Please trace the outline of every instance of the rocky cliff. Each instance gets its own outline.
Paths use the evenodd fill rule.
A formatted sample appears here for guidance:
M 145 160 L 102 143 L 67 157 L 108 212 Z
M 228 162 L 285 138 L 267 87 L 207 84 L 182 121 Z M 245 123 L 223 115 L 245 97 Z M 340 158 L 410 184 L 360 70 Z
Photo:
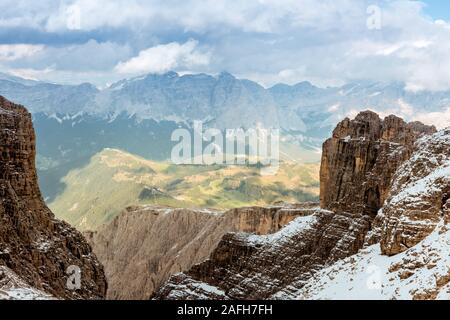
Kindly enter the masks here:
M 262 236 L 240 233 L 230 233 L 225 235 L 208 260 L 191 268 L 186 272 L 175 275 L 157 291 L 153 298 L 160 299 L 230 299 L 259 299 L 292 297 L 321 270 L 357 253 L 364 245 L 369 238 L 373 241 L 377 241 L 377 233 L 367 235 L 372 228 L 373 221 L 389 194 L 393 178 L 401 164 L 409 158 L 413 151 L 415 141 L 421 136 L 435 132 L 435 128 L 425 126 L 419 123 L 406 123 L 397 117 L 391 116 L 382 120 L 373 112 L 363 112 L 353 120 L 346 119 L 339 124 L 333 133 L 333 137 L 324 143 L 321 173 L 321 206 L 307 215 L 298 218 L 273 235 Z
M 383 204 L 389 192 L 392 179 L 397 169 L 405 160 L 409 158 L 413 149 L 414 142 L 422 135 L 434 133 L 437 129 L 416 122 L 408 123 L 395 116 L 390 116 L 381 121 L 378 115 L 370 111 L 359 113 L 354 120 L 346 119 L 339 123 L 333 133 L 332 137 L 324 143 L 322 156 L 320 178 L 320 198 L 322 207 L 330 210 L 360 213 L 374 217 Z
M 35 165 L 35 136 L 30 115 L 24 107 L 12 103 L 0 96 L 0 266 L 31 287 L 58 298 L 77 299 L 93 299 L 104 298 L 106 291 L 106 283 L 103 268 L 93 253 L 90 246 L 85 240 L 81 234 L 67 224 L 56 219 L 50 210 L 45 205 L 38 186 Z M 65 273 L 70 265 L 81 269 L 81 287 L 76 290 L 69 290 L 67 284 L 70 274 Z
M 450 128 L 419 140 L 414 149 L 413 156 L 399 168 L 394 177 L 394 181 L 388 198 L 383 208 L 379 213 L 377 220 L 380 232 L 381 246 L 382 253 L 390 256 L 403 252 L 419 243 L 429 235 L 440 223 L 447 224 L 450 220 Z
M 305 207 L 317 207 L 318 204 L 305 204 L 300 207 L 295 205 L 279 205 L 265 208 L 257 207 L 240 208 L 227 211 L 179 209 L 164 207 L 149 206 L 128 208 L 118 216 L 110 223 L 103 226 L 97 231 L 85 233 L 100 261 L 104 264 L 109 285 L 107 299 L 148 299 L 171 275 L 188 269 L 192 266 L 207 259 L 217 245 L 224 234 L 233 231 L 239 231 L 257 234 L 267 234 L 276 232 L 296 218 L 305 214 Z
M 450 296 L 450 234 L 449 221 L 450 161 L 450 128 L 420 139 L 416 144 L 411 158 L 400 167 L 395 174 L 391 189 L 385 204 L 377 216 L 373 233 L 377 233 L 381 242 L 368 247 L 356 255 L 341 261 L 319 272 L 305 284 L 298 286 L 299 290 L 282 294 L 283 298 L 314 299 L 438 299 L 448 300 Z
M 111 222 L 101 227 L 96 232 L 85 232 L 86 237 L 92 245 L 94 251 L 104 265 L 109 285 L 107 295 L 107 299 L 148 299 L 156 289 L 174 273 L 180 272 L 205 259 L 222 235 L 228 231 L 232 230 L 231 222 L 224 218 L 221 212 L 203 210 L 173 209 L 166 207 L 129 207 Z
M 324 264 L 332 262 L 357 252 L 364 242 L 364 235 L 369 229 L 368 219 L 361 215 L 357 217 L 349 214 L 337 214 L 317 208 L 313 210 L 305 209 L 305 215 L 296 219 L 275 234 L 258 236 L 247 233 L 229 233 L 224 236 L 207 261 L 194 266 L 186 272 L 175 275 L 155 294 L 154 298 L 159 299 L 267 299 L 280 290 L 287 287 L 294 281 L 306 281 L 314 271 L 320 270 Z

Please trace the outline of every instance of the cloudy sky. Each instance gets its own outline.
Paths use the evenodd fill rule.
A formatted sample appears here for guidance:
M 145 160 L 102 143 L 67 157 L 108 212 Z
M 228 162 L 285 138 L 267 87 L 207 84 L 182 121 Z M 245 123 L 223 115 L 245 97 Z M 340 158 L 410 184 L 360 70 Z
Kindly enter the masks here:
M 450 4 L 443 0 L 412 1 L 408 0 L 244 0 L 240 1 L 228 0 L 101 0 L 41 1 L 0 0 L 0 71 L 28 78 L 65 83 L 90 82 L 102 87 L 120 79 L 147 73 L 162 73 L 172 70 L 182 73 L 204 72 L 211 74 L 227 71 L 243 78 L 248 78 L 269 86 L 279 82 L 291 83 L 307 80 L 321 86 L 341 84 L 355 80 L 402 81 L 409 90 L 450 90 Z

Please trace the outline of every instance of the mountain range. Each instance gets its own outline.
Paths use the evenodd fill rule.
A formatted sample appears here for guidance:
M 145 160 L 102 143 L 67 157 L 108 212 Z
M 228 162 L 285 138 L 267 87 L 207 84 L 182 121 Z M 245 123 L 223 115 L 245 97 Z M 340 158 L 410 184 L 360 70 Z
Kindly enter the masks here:
M 411 120 L 420 113 L 445 111 L 450 105 L 450 91 L 425 91 L 413 92 L 405 89 L 405 84 L 398 82 L 385 83 L 369 81 L 361 81 L 337 87 L 320 88 L 305 81 L 294 85 L 278 84 L 267 89 L 253 81 L 237 78 L 225 71 L 216 76 L 204 74 L 192 74 L 180 75 L 175 72 L 168 72 L 164 74 L 149 74 L 120 81 L 100 90 L 90 83 L 75 85 L 62 85 L 25 79 L 0 73 L 0 93 L 6 97 L 28 106 L 32 114 L 44 113 L 58 120 L 73 120 L 84 114 L 92 115 L 112 121 L 119 115 L 124 113 L 139 120 L 152 119 L 158 121 L 164 120 L 189 123 L 196 119 L 220 128 L 248 128 L 258 124 L 268 127 L 279 127 L 286 131 L 298 131 L 309 137 L 308 132 L 328 126 L 334 127 L 339 120 L 350 113 L 372 108 L 381 114 L 387 113 L 399 115 Z
M 294 85 L 278 84 L 267 89 L 253 81 L 237 78 L 225 72 L 215 76 L 204 74 L 179 75 L 173 71 L 163 74 L 150 74 L 122 80 L 102 89 L 87 83 L 76 85 L 64 85 L 24 79 L 6 74 L 0 74 L 0 94 L 13 101 L 26 105 L 32 113 L 37 135 L 37 162 L 40 181 L 46 201 L 51 201 L 65 189 L 65 184 L 60 180 L 72 170 L 86 165 L 93 156 L 106 148 L 116 148 L 152 160 L 168 160 L 174 142 L 170 141 L 170 134 L 178 127 L 191 128 L 193 120 L 202 120 L 206 126 L 222 129 L 249 128 L 256 126 L 282 129 L 281 156 L 286 160 L 301 162 L 319 162 L 321 145 L 336 124 L 347 115 L 354 116 L 359 110 L 372 109 L 383 115 L 394 113 L 398 114 L 409 120 L 437 121 L 443 124 L 450 120 L 445 116 L 450 104 L 450 91 L 436 92 L 425 91 L 419 92 L 406 91 L 403 83 L 379 83 L 364 81 L 337 87 L 320 88 L 305 81 Z

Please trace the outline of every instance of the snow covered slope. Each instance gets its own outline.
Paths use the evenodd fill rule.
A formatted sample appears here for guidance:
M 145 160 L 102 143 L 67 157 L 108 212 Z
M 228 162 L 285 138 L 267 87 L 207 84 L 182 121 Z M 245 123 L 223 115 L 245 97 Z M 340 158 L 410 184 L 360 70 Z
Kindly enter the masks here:
M 402 253 L 392 257 L 382 255 L 379 244 L 368 247 L 356 255 L 345 259 L 319 272 L 297 291 L 292 293 L 280 292 L 274 295 L 273 298 L 284 299 L 343 299 L 347 300 L 372 299 L 382 300 L 389 299 L 400 299 L 404 300 L 417 299 L 441 299 L 446 300 L 450 299 L 450 232 L 448 227 L 441 223 L 432 234 L 416 246 Z
M 0 300 L 47 300 L 54 299 L 54 297 L 34 288 L 30 286 L 11 270 L 8 268 L 0 265 Z
M 361 251 L 355 255 L 340 261 L 320 271 L 305 283 L 293 283 L 291 287 L 299 289 L 288 292 L 280 290 L 273 298 L 318 299 L 450 299 L 450 293 L 450 129 L 445 129 L 433 135 L 424 137 L 417 142 L 412 157 L 399 168 L 394 178 L 390 196 L 376 218 L 372 232 L 367 238 L 371 242 L 377 238 L 382 241 Z

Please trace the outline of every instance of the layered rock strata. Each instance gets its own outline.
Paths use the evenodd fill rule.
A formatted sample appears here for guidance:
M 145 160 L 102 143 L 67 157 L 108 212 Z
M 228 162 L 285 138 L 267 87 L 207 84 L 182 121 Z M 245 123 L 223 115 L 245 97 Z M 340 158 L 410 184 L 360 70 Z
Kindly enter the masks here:
M 96 254 L 104 265 L 109 284 L 107 296 L 110 299 L 147 299 L 172 275 L 188 269 L 195 264 L 200 263 L 207 259 L 219 242 L 223 235 L 229 232 L 238 231 L 260 234 L 268 234 L 276 232 L 296 218 L 303 215 L 310 214 L 306 208 L 317 208 L 319 204 L 311 203 L 300 206 L 296 205 L 279 205 L 265 208 L 253 207 L 235 209 L 224 212 L 213 210 L 195 210 L 153 206 L 128 208 L 110 223 L 103 226 L 95 232 L 86 232 L 85 234 L 91 243 Z
M 35 167 L 35 136 L 30 115 L 24 107 L 12 103 L 0 96 L 0 266 L 9 270 L 30 286 L 57 298 L 72 299 L 99 299 L 104 297 L 106 292 L 106 281 L 102 266 L 93 253 L 90 246 L 81 234 L 66 223 L 55 219 L 54 215 L 46 206 L 42 198 L 38 185 Z M 81 280 L 80 286 L 73 287 L 67 284 L 70 280 L 70 270 L 79 268 Z
M 346 119 L 339 123 L 333 133 L 332 138 L 328 139 L 323 145 L 320 175 L 320 195 L 321 207 L 335 211 L 342 211 L 365 214 L 374 217 L 385 201 L 389 192 L 393 176 L 399 166 L 410 157 L 413 150 L 414 142 L 423 135 L 434 133 L 436 129 L 417 122 L 407 123 L 394 115 L 381 120 L 377 114 L 370 111 L 360 113 L 354 120 Z
M 312 273 L 319 270 L 325 265 L 357 252 L 364 242 L 364 234 L 369 230 L 369 223 L 368 218 L 362 215 L 356 216 L 347 213 L 337 214 L 317 208 L 305 215 L 296 219 L 275 234 L 267 235 L 255 235 L 243 233 L 229 233 L 224 236 L 208 260 L 200 264 L 194 266 L 187 272 L 174 275 L 155 295 L 154 299 L 266 299 L 294 281 L 306 281 Z

